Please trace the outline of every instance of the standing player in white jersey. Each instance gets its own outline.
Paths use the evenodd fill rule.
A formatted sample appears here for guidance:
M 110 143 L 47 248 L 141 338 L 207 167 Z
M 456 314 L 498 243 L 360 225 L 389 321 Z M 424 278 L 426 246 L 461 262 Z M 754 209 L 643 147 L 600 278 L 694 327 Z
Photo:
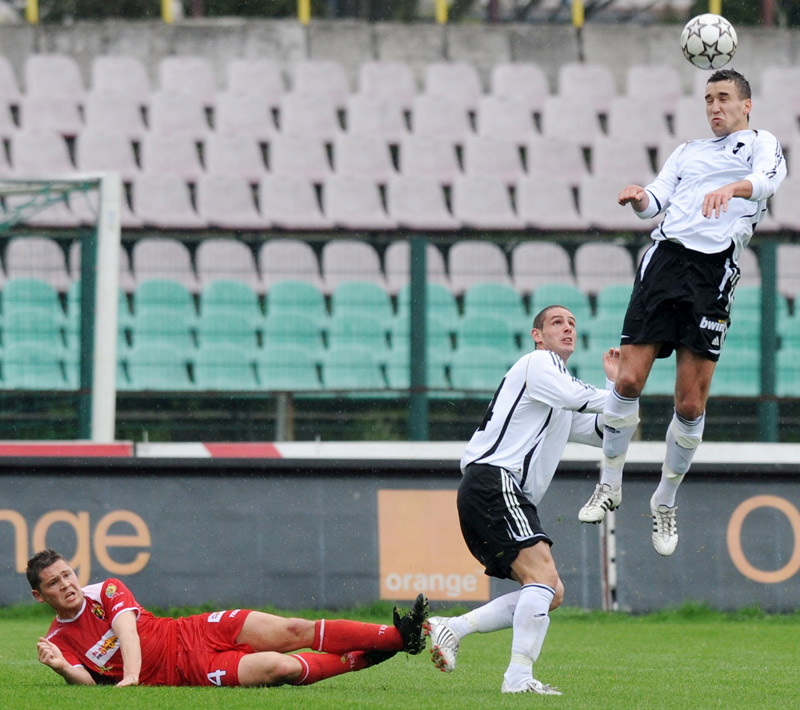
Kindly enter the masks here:
M 689 141 L 676 148 L 656 178 L 649 186 L 628 185 L 618 194 L 619 205 L 630 204 L 637 215 L 649 219 L 665 211 L 663 222 L 652 233 L 653 244 L 640 262 L 622 331 L 619 375 L 604 412 L 603 468 L 599 485 L 579 514 L 581 522 L 596 523 L 621 503 L 622 464 L 638 422 L 638 400 L 656 358 L 667 357 L 676 350 L 677 368 L 673 416 L 666 434 L 667 449 L 660 482 L 649 504 L 653 521 L 652 543 L 659 555 L 672 555 L 678 542 L 675 500 L 678 486 L 689 469 L 694 454 L 701 441 L 710 384 L 730 322 L 730 309 L 739 275 L 738 258 L 766 209 L 766 200 L 774 194 L 787 173 L 779 141 L 770 132 L 748 129 L 752 97 L 748 81 L 738 72 L 726 69 L 713 73 L 708 79 L 705 97 L 707 118 L 715 138 Z
M 603 440 L 598 419 L 609 392 L 584 383 L 568 374 L 565 362 L 574 351 L 577 339 L 574 315 L 563 306 L 550 305 L 534 318 L 532 334 L 536 349 L 520 358 L 503 378 L 478 429 L 474 433 L 461 460 L 462 480 L 456 497 L 462 533 L 471 553 L 482 563 L 488 576 L 519 581 L 522 589 L 500 597 L 479 608 L 455 618 L 432 617 L 425 627 L 432 640 L 433 663 L 445 673 L 454 670 L 460 639 L 471 633 L 513 628 L 511 658 L 502 683 L 502 693 L 561 694 L 533 677 L 533 665 L 538 657 L 549 625 L 548 611 L 560 605 L 564 592 L 550 549 L 552 542 L 541 526 L 537 508 L 552 479 L 568 440 L 600 446 Z M 602 356 L 609 388 L 616 376 L 619 351 L 613 348 Z

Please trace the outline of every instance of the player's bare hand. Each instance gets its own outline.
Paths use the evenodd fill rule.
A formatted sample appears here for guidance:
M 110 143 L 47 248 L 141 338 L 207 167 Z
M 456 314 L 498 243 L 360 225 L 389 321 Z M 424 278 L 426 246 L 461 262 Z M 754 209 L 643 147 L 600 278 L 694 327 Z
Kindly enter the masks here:
M 630 184 L 621 190 L 618 196 L 618 205 L 626 205 L 630 203 L 634 203 L 634 207 L 641 211 L 640 204 L 647 199 L 647 195 L 642 186 Z
M 732 186 L 728 185 L 713 191 L 705 195 L 702 208 L 702 213 L 704 217 L 709 218 L 713 216 L 719 218 L 722 212 L 726 212 L 729 200 L 734 196 L 734 190 Z
M 618 374 L 620 355 L 620 348 L 610 348 L 609 350 L 603 353 L 603 366 L 607 379 L 615 383 Z
M 138 686 L 139 682 L 138 676 L 126 676 L 115 685 L 118 687 L 123 687 Z
M 37 644 L 38 656 L 38 660 L 43 664 L 55 670 L 62 668 L 66 662 L 60 649 L 55 644 L 43 637 L 40 637 Z

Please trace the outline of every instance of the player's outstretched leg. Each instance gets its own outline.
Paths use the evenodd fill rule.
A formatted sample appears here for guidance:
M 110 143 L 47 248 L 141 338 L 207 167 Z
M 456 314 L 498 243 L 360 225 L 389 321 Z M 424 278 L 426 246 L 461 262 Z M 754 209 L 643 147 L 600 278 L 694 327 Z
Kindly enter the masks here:
M 428 619 L 424 626 L 426 635 L 430 636 L 432 661 L 437 668 L 443 672 L 451 672 L 455 669 L 459 647 L 459 640 L 447 623 L 445 618 L 436 616 Z
M 403 650 L 412 655 L 417 655 L 425 649 L 426 639 L 423 633 L 423 625 L 428 618 L 429 610 L 428 598 L 421 592 L 415 600 L 411 608 L 402 617 L 397 607 L 394 608 L 394 625 L 401 635 L 403 642 Z
M 580 510 L 578 516 L 580 521 L 586 523 L 600 523 L 605 517 L 606 513 L 617 509 L 621 503 L 622 499 L 622 493 L 621 489 L 614 490 L 608 483 L 600 483 L 596 485 L 595 490 L 589 499 Z
M 677 506 L 670 507 L 663 504 L 656 505 L 655 494 L 651 499 L 650 504 L 651 514 L 653 519 L 652 543 L 657 553 L 663 556 L 668 556 L 672 555 L 677 546 L 679 538 L 677 531 Z

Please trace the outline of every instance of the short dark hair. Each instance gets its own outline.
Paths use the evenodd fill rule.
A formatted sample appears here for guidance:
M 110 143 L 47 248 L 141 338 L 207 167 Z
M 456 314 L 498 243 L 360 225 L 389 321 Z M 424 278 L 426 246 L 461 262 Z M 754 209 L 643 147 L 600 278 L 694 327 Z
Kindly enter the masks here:
M 571 312 L 570 309 L 565 306 L 558 304 L 551 304 L 542 309 L 535 317 L 533 323 L 533 328 L 538 330 L 542 330 L 546 316 L 549 311 L 555 308 L 562 308 L 566 310 Z
M 64 560 L 63 556 L 55 550 L 48 548 L 37 553 L 28 561 L 26 571 L 26 576 L 31 588 L 38 591 L 41 584 L 41 571 L 60 560 Z
M 750 99 L 752 95 L 750 85 L 747 79 L 740 73 L 732 69 L 721 69 L 714 72 L 708 79 L 707 83 L 714 83 L 724 81 L 731 81 L 736 85 L 740 99 Z

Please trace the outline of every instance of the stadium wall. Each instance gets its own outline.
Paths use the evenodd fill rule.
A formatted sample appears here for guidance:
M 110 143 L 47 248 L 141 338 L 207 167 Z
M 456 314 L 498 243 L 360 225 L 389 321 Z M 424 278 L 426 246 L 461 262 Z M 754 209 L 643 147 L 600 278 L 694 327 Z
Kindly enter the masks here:
M 0 605 L 31 600 L 23 572 L 29 555 L 47 545 L 61 550 L 72 562 L 83 584 L 113 575 L 125 579 L 145 605 L 273 606 L 284 609 L 347 607 L 380 599 L 407 600 L 424 590 L 435 602 L 475 604 L 514 588 L 512 582 L 489 582 L 463 545 L 454 510 L 461 443 L 417 444 L 165 444 L 93 448 L 78 444 L 0 444 Z M 634 444 L 627 460 L 624 506 L 617 510 L 614 541 L 602 536 L 602 528 L 578 524 L 576 515 L 597 475 L 597 450 L 572 444 L 539 512 L 555 543 L 554 554 L 567 590 L 565 604 L 585 608 L 613 608 L 643 612 L 700 600 L 722 610 L 754 605 L 771 612 L 800 609 L 800 445 L 707 444 L 700 448 L 695 467 L 680 492 L 680 546 L 672 558 L 659 558 L 650 545 L 649 499 L 657 479 L 663 445 Z

